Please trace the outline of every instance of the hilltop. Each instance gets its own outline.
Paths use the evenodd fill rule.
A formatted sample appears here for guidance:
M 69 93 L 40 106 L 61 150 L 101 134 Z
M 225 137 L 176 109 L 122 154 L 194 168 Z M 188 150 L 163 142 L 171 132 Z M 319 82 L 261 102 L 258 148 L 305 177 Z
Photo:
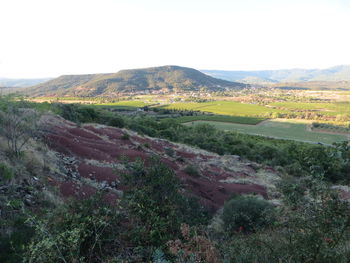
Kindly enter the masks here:
M 122 70 L 116 73 L 102 74 L 76 75 L 65 75 L 41 84 L 36 85 L 24 91 L 31 96 L 116 96 L 122 94 L 138 94 L 180 92 L 203 91 L 221 91 L 233 89 L 240 89 L 246 86 L 243 84 L 214 78 L 194 69 L 176 66 L 164 66 L 158 67 L 140 69 Z

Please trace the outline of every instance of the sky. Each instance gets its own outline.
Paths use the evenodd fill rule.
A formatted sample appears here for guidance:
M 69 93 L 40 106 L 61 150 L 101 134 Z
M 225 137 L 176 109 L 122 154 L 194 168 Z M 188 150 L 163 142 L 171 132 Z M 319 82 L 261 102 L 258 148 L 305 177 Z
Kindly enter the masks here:
M 350 18 L 350 0 L 29 0 L 0 0 L 0 77 L 23 78 L 54 77 L 65 74 L 79 74 L 116 72 L 121 69 L 138 68 L 166 65 L 176 65 L 202 69 L 233 70 L 249 70 L 303 68 L 324 68 L 344 64 L 350 64 L 350 36 L 349 32 Z

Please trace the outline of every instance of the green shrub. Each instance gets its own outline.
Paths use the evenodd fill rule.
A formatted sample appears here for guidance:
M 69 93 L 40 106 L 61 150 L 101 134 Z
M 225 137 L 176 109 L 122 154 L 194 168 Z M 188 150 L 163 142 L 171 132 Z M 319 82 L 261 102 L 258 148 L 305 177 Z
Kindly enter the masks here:
M 14 172 L 13 172 L 12 168 L 8 167 L 6 164 L 2 163 L 0 163 L 0 182 L 3 181 L 7 181 L 11 180 L 14 176 Z
M 283 178 L 277 185 L 279 190 L 283 195 L 283 200 L 287 205 L 292 206 L 297 206 L 301 203 L 305 201 L 304 199 L 305 197 L 304 195 L 307 190 L 307 188 L 304 181 L 300 178 L 290 177 L 292 176 Z
M 253 232 L 261 228 L 265 227 L 269 225 L 273 222 L 274 218 L 274 207 L 267 201 L 259 199 L 252 197 L 247 197 L 241 196 L 236 198 L 232 199 L 225 204 L 223 212 L 222 217 L 226 230 L 230 232 L 234 231 Z
M 309 194 L 306 198 L 300 198 L 301 192 L 300 190 L 296 199 L 293 189 L 297 189 L 301 186 L 294 187 L 297 182 L 290 182 L 286 192 L 284 190 L 285 198 L 290 201 L 276 211 L 278 220 L 270 228 L 262 229 L 249 235 L 234 235 L 229 242 L 223 245 L 222 250 L 226 253 L 230 262 L 241 263 L 248 262 L 271 263 L 289 262 L 298 263 L 310 262 L 331 263 L 335 262 L 344 263 L 350 262 L 350 248 L 349 244 L 350 234 L 350 208 L 348 202 L 339 198 L 339 193 L 330 189 L 328 185 L 323 182 L 313 178 L 305 178 L 302 187 L 306 186 Z
M 7 263 L 15 263 L 22 262 L 23 256 L 25 252 L 25 248 L 29 243 L 31 239 L 34 234 L 34 229 L 29 226 L 25 223 L 27 216 L 25 213 L 20 211 L 21 210 L 16 210 L 16 213 L 15 217 L 8 221 L 6 226 L 12 231 L 2 231 L 0 234 L 0 262 Z M 3 224 L 2 227 L 5 227 L 0 217 L 0 225 Z M 1 212 L 4 213 L 4 211 Z
M 123 136 L 122 134 L 121 139 L 125 140 L 129 140 L 130 139 L 130 135 L 127 133 L 123 133 Z
M 194 177 L 198 177 L 200 176 L 200 172 L 199 172 L 198 168 L 192 165 L 188 165 L 184 170 L 187 174 Z
M 193 198 L 187 197 L 180 192 L 181 187 L 179 179 L 175 176 L 174 172 L 157 159 L 153 159 L 151 165 L 147 167 L 140 161 L 133 163 L 128 163 L 133 173 L 123 175 L 123 181 L 127 188 L 123 197 L 123 202 L 133 221 L 133 229 L 131 235 L 135 244 L 141 245 L 156 246 L 158 247 L 165 244 L 165 242 L 178 236 L 181 223 L 196 224 L 206 224 L 209 219 L 205 209 Z
M 109 120 L 108 125 L 111 126 L 119 128 L 123 128 L 125 126 L 125 122 L 123 118 L 119 116 L 114 116 Z
M 120 227 L 121 217 L 115 207 L 108 205 L 102 197 L 98 195 L 84 201 L 72 201 L 48 212 L 47 215 L 34 217 L 27 221 L 35 230 L 35 234 L 27 248 L 24 262 L 50 263 L 59 262 L 83 262 L 87 263 L 98 262 L 105 262 L 104 259 L 114 255 L 119 247 L 121 241 L 120 234 L 122 228 Z
M 99 114 L 96 110 L 92 108 L 84 107 L 80 106 L 77 110 L 78 116 L 79 121 L 83 123 L 90 122 L 95 122 L 96 118 L 97 120 L 99 116 Z
M 289 164 L 284 167 L 286 172 L 291 175 L 296 176 L 302 177 L 306 173 L 303 168 L 299 162 L 294 162 L 290 164 Z
M 78 106 L 74 104 L 54 104 L 54 108 L 53 106 L 54 111 L 65 119 L 70 121 L 77 122 L 78 122 L 78 111 L 77 113 Z

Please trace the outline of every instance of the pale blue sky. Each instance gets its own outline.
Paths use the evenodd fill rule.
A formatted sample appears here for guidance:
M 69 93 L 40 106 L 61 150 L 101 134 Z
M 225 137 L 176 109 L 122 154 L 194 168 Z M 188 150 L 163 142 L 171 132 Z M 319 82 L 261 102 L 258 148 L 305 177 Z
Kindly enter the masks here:
M 341 64 L 350 64 L 350 38 L 349 34 L 350 16 L 350 0 L 185 0 L 20 0 L 0 0 L 0 77 L 53 77 L 64 74 L 115 72 L 121 69 L 166 65 L 176 65 L 192 67 L 199 69 L 248 70 L 291 68 L 323 68 Z

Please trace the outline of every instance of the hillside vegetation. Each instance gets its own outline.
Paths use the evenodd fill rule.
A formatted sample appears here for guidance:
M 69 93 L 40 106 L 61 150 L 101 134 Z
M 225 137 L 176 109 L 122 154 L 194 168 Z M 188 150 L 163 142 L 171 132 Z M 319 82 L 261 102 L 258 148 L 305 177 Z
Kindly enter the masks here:
M 298 263 L 311 262 L 350 262 L 350 220 L 349 193 L 350 147 L 347 142 L 335 144 L 331 147 L 220 131 L 207 124 L 187 127 L 172 119 L 158 120 L 141 112 L 130 116 L 77 104 L 44 103 L 40 104 L 0 97 L 0 262 L 9 263 L 25 262 L 34 263 L 78 262 L 82 263 L 151 262 L 178 262 L 237 263 L 250 262 L 269 263 L 292 262 Z
M 24 92 L 32 96 L 116 96 L 122 94 L 141 94 L 165 92 L 179 92 L 202 91 L 223 91 L 233 89 L 239 89 L 246 86 L 242 84 L 214 78 L 204 74 L 194 69 L 175 66 L 164 66 L 151 68 L 126 70 L 122 70 L 116 73 L 104 74 L 78 75 L 69 75 L 60 77 L 39 85 L 32 87 Z

